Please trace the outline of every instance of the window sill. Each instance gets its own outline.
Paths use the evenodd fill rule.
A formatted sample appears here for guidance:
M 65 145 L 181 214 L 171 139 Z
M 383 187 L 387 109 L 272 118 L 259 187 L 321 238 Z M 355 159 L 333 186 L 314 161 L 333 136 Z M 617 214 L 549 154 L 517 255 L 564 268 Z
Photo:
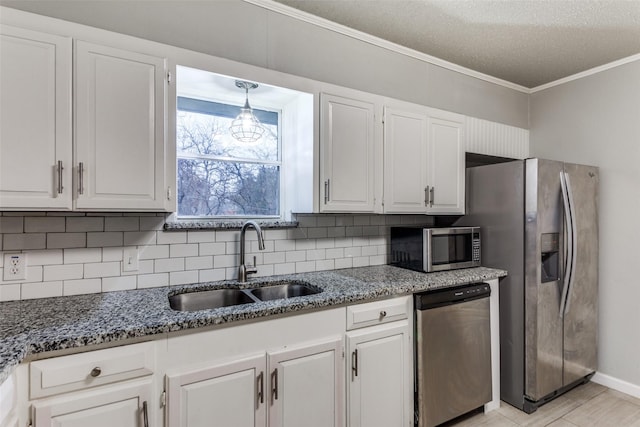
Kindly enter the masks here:
M 182 221 L 178 221 L 166 222 L 164 225 L 164 231 L 206 230 L 240 230 L 246 221 L 247 220 L 184 220 Z M 261 228 L 268 229 L 277 229 L 298 228 L 298 221 L 264 220 L 255 220 Z

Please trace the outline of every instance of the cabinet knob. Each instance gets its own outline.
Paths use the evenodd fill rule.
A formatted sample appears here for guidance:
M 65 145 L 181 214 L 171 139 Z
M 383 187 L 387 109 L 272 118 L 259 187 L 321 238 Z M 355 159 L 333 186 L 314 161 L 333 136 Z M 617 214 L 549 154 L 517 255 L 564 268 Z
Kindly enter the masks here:
M 91 377 L 98 377 L 101 373 L 101 368 L 99 367 L 94 367 L 91 371 L 90 373 Z
M 384 311 L 380 311 L 380 319 L 383 319 L 385 316 L 386 318 L 387 312 L 383 310 Z

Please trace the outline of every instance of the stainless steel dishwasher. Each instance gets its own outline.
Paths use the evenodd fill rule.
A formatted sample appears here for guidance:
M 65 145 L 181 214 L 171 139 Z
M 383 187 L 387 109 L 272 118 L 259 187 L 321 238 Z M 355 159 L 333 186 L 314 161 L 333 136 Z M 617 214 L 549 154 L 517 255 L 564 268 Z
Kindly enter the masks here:
M 415 335 L 416 371 L 416 419 L 418 427 L 433 427 L 480 407 L 492 399 L 491 369 L 490 308 L 489 304 L 490 286 L 484 282 L 475 284 L 427 292 L 415 295 L 416 331 Z

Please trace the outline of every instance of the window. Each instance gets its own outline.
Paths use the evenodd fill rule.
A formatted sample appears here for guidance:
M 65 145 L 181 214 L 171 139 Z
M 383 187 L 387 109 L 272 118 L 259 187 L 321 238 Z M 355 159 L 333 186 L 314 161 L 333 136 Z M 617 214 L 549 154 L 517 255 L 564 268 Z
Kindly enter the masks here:
M 232 120 L 240 113 L 240 107 L 226 104 L 178 96 L 178 110 L 176 123 L 178 211 L 178 217 L 280 217 L 281 156 L 279 132 L 279 112 L 254 109 L 254 113 L 266 130 L 261 139 L 254 143 L 239 142 L 230 135 L 229 130 Z
M 236 86 L 236 80 L 242 80 L 204 70 L 177 65 L 177 89 L 176 142 L 177 166 L 177 218 L 185 220 L 198 219 L 243 219 L 248 218 L 290 220 L 292 212 L 311 212 L 313 208 L 314 152 L 314 94 L 259 82 L 259 87 L 249 92 L 249 99 L 255 115 L 265 129 L 262 139 L 254 143 L 239 142 L 230 135 L 229 129 L 245 100 L 245 91 Z

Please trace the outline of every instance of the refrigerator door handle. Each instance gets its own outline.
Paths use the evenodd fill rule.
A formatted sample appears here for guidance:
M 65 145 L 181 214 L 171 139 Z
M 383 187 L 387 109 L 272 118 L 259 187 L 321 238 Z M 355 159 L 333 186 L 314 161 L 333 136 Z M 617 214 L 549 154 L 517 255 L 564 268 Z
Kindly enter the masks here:
M 565 272 L 562 291 L 559 314 L 561 318 L 568 312 L 570 303 L 569 295 L 574 282 L 575 272 L 575 268 L 577 253 L 577 234 L 572 192 L 569 175 L 563 171 L 560 174 L 560 180 L 563 198 L 565 225 L 567 232 L 567 255 L 565 266 Z

